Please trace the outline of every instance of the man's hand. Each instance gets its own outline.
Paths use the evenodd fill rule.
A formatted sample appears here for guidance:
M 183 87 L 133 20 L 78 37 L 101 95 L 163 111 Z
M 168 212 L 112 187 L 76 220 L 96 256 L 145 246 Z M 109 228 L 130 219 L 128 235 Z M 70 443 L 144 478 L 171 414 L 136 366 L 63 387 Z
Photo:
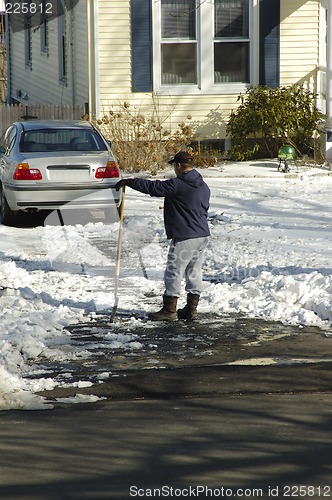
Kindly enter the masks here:
M 119 180 L 115 186 L 116 191 L 118 191 L 124 187 L 125 186 L 130 186 L 130 185 L 133 180 L 134 179 L 121 179 L 120 182 Z

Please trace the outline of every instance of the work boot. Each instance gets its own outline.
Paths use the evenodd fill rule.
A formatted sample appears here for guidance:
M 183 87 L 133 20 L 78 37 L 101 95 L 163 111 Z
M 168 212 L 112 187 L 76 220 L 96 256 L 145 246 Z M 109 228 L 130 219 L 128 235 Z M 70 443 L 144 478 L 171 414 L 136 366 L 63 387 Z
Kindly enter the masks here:
M 161 310 L 157 312 L 149 314 L 149 318 L 152 320 L 157 321 L 173 321 L 178 319 L 177 312 L 177 303 L 178 297 L 166 296 L 165 294 L 163 297 L 163 306 Z
M 197 308 L 200 297 L 200 296 L 196 294 L 188 293 L 187 296 L 187 303 L 184 308 L 178 310 L 177 313 L 179 319 L 186 320 L 193 320 L 197 318 Z

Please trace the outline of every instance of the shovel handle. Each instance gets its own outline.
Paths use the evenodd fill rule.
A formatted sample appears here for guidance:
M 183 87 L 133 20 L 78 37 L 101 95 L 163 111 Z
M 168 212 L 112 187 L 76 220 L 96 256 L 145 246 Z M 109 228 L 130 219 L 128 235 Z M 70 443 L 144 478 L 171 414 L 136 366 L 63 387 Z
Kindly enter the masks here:
M 125 186 L 123 186 L 122 197 L 120 208 L 119 232 L 118 235 L 117 254 L 116 259 L 115 280 L 114 289 L 114 303 L 110 318 L 110 323 L 113 323 L 114 319 L 117 309 L 119 300 L 117 292 L 118 292 L 118 285 L 120 273 L 121 250 L 122 246 L 123 221 L 124 217 L 124 213 L 125 191 Z
M 125 186 L 123 186 L 122 197 L 120 208 L 119 230 L 118 238 L 117 251 L 116 271 L 115 274 L 116 278 L 118 278 L 120 274 L 120 268 L 121 254 L 122 242 L 123 226 L 124 212 L 125 192 Z

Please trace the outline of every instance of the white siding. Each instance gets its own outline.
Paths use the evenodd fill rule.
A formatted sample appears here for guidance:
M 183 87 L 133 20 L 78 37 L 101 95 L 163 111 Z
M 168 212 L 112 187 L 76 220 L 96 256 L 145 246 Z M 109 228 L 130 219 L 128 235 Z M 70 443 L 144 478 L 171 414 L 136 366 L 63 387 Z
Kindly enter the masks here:
M 281 0 L 280 51 L 280 65 L 281 85 L 291 85 L 297 83 L 309 83 L 312 88 L 316 89 L 317 73 L 317 69 L 319 61 L 319 0 L 311 0 L 299 2 L 299 0 Z
M 75 8 L 67 13 L 66 21 L 67 35 L 67 49 L 68 73 L 67 84 L 63 84 L 59 78 L 58 18 L 54 19 L 48 23 L 49 49 L 47 53 L 41 51 L 41 35 L 39 30 L 32 30 L 32 68 L 25 66 L 25 41 L 24 32 L 11 33 L 10 37 L 11 69 L 11 93 L 12 97 L 19 100 L 23 103 L 34 104 L 81 104 L 88 101 L 87 74 L 86 0 L 80 0 Z M 23 100 L 18 97 L 18 91 L 28 95 L 28 100 Z
M 98 0 L 98 24 L 99 46 L 100 95 L 101 106 L 111 99 L 115 96 L 126 96 L 131 93 L 131 35 L 130 4 L 129 0 L 112 1 Z

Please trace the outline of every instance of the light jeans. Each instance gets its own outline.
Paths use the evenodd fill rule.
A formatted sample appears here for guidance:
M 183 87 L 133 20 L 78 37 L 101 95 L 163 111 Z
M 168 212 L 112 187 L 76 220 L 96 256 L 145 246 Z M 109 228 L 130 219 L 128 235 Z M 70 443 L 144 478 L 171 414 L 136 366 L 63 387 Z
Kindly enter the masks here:
M 165 286 L 165 295 L 175 297 L 179 297 L 181 292 L 181 284 L 183 276 L 185 277 L 186 286 L 185 287 L 186 292 L 199 295 L 202 291 L 202 266 L 203 252 L 207 245 L 208 241 L 208 237 L 195 238 L 183 240 L 172 240 L 170 244 L 164 278 Z

